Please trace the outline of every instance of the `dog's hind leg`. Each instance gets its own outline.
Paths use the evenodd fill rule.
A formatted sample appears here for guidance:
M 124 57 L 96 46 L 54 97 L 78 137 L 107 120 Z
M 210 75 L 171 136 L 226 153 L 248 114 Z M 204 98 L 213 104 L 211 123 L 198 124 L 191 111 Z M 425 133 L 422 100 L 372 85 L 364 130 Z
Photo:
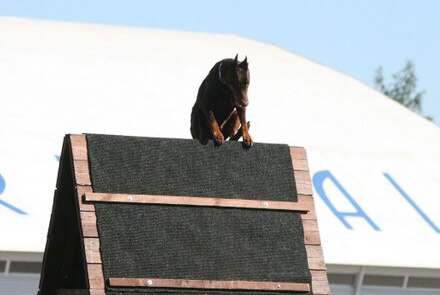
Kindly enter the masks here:
M 206 121 L 206 118 L 201 110 L 196 106 L 194 106 L 191 115 L 191 125 L 190 129 L 193 139 L 204 140 L 206 140 L 213 139 L 212 134 L 208 125 Z

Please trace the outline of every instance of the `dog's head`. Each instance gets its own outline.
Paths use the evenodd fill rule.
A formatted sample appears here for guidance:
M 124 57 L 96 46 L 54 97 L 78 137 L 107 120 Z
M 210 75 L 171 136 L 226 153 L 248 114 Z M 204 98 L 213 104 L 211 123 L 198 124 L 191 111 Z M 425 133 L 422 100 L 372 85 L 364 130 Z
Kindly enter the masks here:
M 219 77 L 220 81 L 224 84 L 231 90 L 232 94 L 232 102 L 235 107 L 246 107 L 248 104 L 248 96 L 247 92 L 250 81 L 250 76 L 248 66 L 247 57 L 241 62 L 238 61 L 238 53 L 234 59 L 227 59 L 223 61 L 220 65 L 219 70 Z

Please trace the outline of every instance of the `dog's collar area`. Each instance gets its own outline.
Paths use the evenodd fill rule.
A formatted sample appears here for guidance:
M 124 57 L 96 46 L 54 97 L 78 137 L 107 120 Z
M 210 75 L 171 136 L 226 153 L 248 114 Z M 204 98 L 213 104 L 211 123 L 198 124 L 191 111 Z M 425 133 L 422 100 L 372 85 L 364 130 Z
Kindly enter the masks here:
M 218 70 L 219 79 L 222 84 L 226 84 L 226 82 L 222 76 L 222 63 L 220 63 Z

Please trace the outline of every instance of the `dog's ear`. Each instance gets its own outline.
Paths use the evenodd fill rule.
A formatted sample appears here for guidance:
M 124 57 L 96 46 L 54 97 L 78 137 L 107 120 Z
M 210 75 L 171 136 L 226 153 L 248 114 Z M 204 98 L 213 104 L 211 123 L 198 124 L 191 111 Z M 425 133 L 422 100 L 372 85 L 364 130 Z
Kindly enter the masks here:
M 240 67 L 246 70 L 247 69 L 248 69 L 247 55 L 246 58 L 239 64 L 239 68 Z
M 235 68 L 237 67 L 238 63 L 238 54 L 237 54 L 232 62 L 232 67 Z

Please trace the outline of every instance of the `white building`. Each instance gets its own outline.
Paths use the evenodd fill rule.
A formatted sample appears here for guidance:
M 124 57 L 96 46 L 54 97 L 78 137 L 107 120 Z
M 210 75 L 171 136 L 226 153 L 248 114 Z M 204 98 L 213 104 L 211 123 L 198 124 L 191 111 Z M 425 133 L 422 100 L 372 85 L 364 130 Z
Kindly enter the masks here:
M 350 77 L 272 45 L 230 35 L 220 35 L 6 18 L 0 18 L 0 294 L 35 294 L 38 288 L 39 270 L 46 241 L 62 139 L 65 133 L 100 133 L 143 136 L 189 138 L 190 113 L 200 84 L 215 62 L 239 53 L 242 60 L 247 55 L 251 69 L 250 102 L 247 118 L 252 122 L 251 133 L 255 141 L 303 146 L 307 148 L 325 258 L 328 266 L 332 294 L 440 294 L 440 128 Z

